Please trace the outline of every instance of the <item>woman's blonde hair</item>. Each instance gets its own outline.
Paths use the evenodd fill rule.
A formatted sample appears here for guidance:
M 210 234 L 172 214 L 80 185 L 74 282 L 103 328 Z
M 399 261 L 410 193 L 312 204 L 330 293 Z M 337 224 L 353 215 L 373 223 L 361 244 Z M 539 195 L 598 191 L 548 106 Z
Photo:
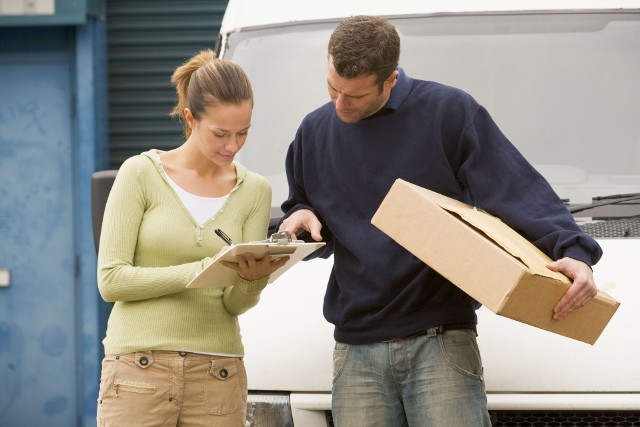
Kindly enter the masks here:
M 177 118 L 183 122 L 185 138 L 190 137 L 191 129 L 183 116 L 184 108 L 189 108 L 195 120 L 199 120 L 207 108 L 221 104 L 237 104 L 250 100 L 253 106 L 253 94 L 251 85 L 247 75 L 239 65 L 230 61 L 218 59 L 211 49 L 202 51 L 188 59 L 184 64 L 175 69 L 171 79 L 176 89 L 178 100 L 170 114 L 171 117 Z

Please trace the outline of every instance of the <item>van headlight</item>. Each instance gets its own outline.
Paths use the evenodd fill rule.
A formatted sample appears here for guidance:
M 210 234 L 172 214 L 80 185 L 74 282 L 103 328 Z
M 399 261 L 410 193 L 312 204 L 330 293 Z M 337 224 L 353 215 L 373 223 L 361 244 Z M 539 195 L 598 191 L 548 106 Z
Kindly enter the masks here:
M 247 402 L 247 406 L 246 427 L 269 427 L 273 426 L 286 427 L 293 427 L 293 420 L 291 410 L 290 402 L 288 394 L 276 394 L 272 393 L 266 394 L 249 392 Z

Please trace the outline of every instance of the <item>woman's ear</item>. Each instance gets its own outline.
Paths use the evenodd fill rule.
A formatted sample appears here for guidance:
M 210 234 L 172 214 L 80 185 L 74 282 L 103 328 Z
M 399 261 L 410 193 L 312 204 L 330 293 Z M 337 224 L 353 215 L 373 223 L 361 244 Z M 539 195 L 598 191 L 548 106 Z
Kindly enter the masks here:
M 195 120 L 191 111 L 188 107 L 184 109 L 183 113 L 184 119 L 185 117 L 186 122 L 192 130 L 195 124 Z

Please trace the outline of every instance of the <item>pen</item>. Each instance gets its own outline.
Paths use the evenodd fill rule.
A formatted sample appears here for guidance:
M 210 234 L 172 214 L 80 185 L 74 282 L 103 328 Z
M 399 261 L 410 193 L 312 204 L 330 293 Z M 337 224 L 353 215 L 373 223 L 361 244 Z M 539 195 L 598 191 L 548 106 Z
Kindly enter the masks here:
M 216 228 L 215 233 L 229 245 L 232 245 L 232 241 L 221 229 L 217 229 Z

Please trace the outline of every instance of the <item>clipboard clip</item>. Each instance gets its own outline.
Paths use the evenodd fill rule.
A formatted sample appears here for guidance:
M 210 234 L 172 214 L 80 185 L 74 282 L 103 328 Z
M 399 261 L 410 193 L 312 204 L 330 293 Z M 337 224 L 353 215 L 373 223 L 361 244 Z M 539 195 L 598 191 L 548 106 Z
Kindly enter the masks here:
M 292 240 L 290 232 L 286 231 L 279 231 L 281 232 L 273 233 L 268 240 L 268 242 L 273 244 L 284 245 L 288 244 L 292 242 Z

